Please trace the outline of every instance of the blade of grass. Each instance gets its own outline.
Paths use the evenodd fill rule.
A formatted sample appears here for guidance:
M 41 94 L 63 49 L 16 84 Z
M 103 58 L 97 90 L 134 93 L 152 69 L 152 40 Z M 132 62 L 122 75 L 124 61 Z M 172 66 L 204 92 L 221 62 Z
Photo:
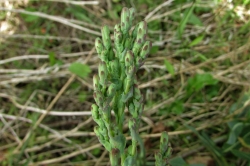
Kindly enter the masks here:
M 195 2 L 193 2 L 192 6 L 184 12 L 184 16 L 182 20 L 181 21 L 180 25 L 177 30 L 178 39 L 179 37 L 180 39 L 182 35 L 188 21 L 188 20 L 190 17 L 195 7 Z

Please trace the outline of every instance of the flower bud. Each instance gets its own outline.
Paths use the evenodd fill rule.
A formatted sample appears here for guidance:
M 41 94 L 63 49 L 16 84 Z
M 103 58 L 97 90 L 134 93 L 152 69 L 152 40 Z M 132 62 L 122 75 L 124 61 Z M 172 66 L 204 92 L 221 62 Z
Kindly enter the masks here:
M 110 61 L 114 59 L 115 58 L 115 54 L 113 50 L 114 49 L 110 49 L 108 52 L 108 61 Z M 107 61 L 106 60 L 106 62 L 107 62 Z
M 166 131 L 165 131 L 163 132 L 162 132 L 160 140 L 160 152 L 164 158 L 170 157 L 169 156 L 171 153 L 171 149 L 168 144 L 168 136 Z
M 121 63 L 125 63 L 125 58 L 127 51 L 125 48 L 124 51 L 119 55 L 118 56 L 119 60 Z M 121 65 L 121 67 L 122 67 L 122 66 Z
M 121 25 L 120 24 L 116 24 L 114 28 L 114 33 L 121 33 Z
M 99 53 L 98 55 L 101 60 L 102 61 L 106 62 L 108 59 L 108 50 L 103 50 L 100 55 Z
M 131 50 L 133 42 L 132 44 L 132 38 L 128 37 L 127 37 L 125 41 L 125 45 L 124 43 L 125 48 L 127 48 L 127 50 Z
M 127 34 L 129 30 L 130 26 L 130 21 L 129 23 L 130 19 L 129 21 L 130 16 L 130 12 L 128 8 L 124 7 L 121 14 L 121 30 L 123 34 Z
M 102 33 L 103 44 L 107 50 L 109 50 L 111 46 L 111 44 L 110 31 L 108 27 L 109 26 L 106 26 L 102 27 L 102 31 L 101 29 Z
M 145 59 L 148 55 L 149 54 L 152 47 L 152 43 L 149 41 L 147 41 L 143 46 L 140 53 L 140 57 L 143 59 Z
M 136 58 L 138 55 L 140 50 L 141 50 L 142 45 L 142 41 L 143 40 L 139 39 L 135 41 L 133 46 L 132 51 L 134 54 Z
M 143 34 L 147 34 L 147 25 L 146 21 L 141 21 L 139 24 L 138 28 L 141 29 L 142 29 Z
M 144 63 L 143 58 L 142 58 L 138 56 L 137 56 L 136 60 L 135 64 L 136 62 L 136 72 Z
M 117 106 L 118 108 L 118 113 L 120 116 L 123 115 L 123 117 L 119 117 L 120 119 L 124 119 L 124 112 L 125 104 L 122 100 L 118 100 Z M 123 122 L 123 121 L 122 120 L 122 122 Z
M 91 111 L 93 119 L 99 119 L 99 115 L 98 106 L 96 104 L 92 104 Z
M 134 57 L 133 52 L 129 50 L 130 51 L 127 51 L 125 58 L 125 67 L 134 66 Z
M 122 33 L 120 32 L 115 32 L 114 37 L 115 44 L 122 44 Z
M 118 59 L 116 59 L 110 62 L 109 63 L 111 75 L 116 79 L 118 79 L 120 75 L 120 65 L 118 61 Z
M 105 148 L 106 150 L 110 151 L 111 150 L 111 146 L 109 142 L 105 140 L 105 138 L 102 134 L 102 130 L 101 129 L 103 128 L 99 127 L 96 126 L 94 129 L 94 131 L 98 138 L 100 142 Z
M 136 41 L 138 41 L 140 39 L 142 44 L 144 44 L 145 40 L 146 42 L 147 28 L 147 23 L 144 21 L 143 21 L 139 23 L 137 33 Z
M 99 85 L 99 79 L 98 75 L 95 74 L 93 77 L 93 86 L 95 91 L 98 90 L 99 90 L 100 86 L 99 87 L 100 83 Z
M 116 85 L 112 83 L 109 87 L 108 90 L 108 97 L 113 97 L 115 95 L 116 91 Z
M 97 92 L 94 92 L 93 96 L 95 101 L 96 101 L 97 104 L 100 108 L 103 104 L 103 96 L 101 92 L 100 91 L 96 91 Z
M 133 66 L 128 66 L 128 68 L 127 66 L 125 71 L 127 78 L 132 79 L 134 77 L 135 73 L 135 67 Z
M 100 81 L 99 81 L 102 86 L 106 86 L 107 79 L 106 81 L 108 74 L 108 72 L 107 67 L 105 62 L 101 62 L 99 65 L 99 68 L 98 69 Z
M 122 102 L 126 103 L 133 95 L 133 88 L 130 88 L 129 86 L 129 91 L 127 93 L 123 92 L 121 96 L 121 98 Z M 126 78 L 124 81 L 124 85 L 126 85 L 125 82 L 126 82 Z
M 133 81 L 131 79 L 127 78 L 125 78 L 124 83 L 124 93 L 126 94 L 130 91 Z
M 122 35 L 119 31 L 118 33 L 115 33 L 114 38 L 115 48 L 117 52 L 117 54 L 121 54 L 124 49 L 124 45 L 122 43 Z
M 106 103 L 103 105 L 107 105 L 103 108 L 104 109 L 99 111 L 102 113 L 102 118 L 106 126 L 109 126 L 111 121 L 111 109 L 108 102 L 104 102 Z
M 136 39 L 139 25 L 139 23 L 137 23 L 132 32 L 132 35 L 133 39 Z
M 134 8 L 130 8 L 129 11 L 130 15 L 129 19 L 130 25 L 130 27 L 133 22 L 135 15 L 135 9 Z
M 100 38 L 96 38 L 95 43 L 95 47 L 98 54 L 99 55 L 100 55 L 104 48 L 103 49 L 103 45 Z

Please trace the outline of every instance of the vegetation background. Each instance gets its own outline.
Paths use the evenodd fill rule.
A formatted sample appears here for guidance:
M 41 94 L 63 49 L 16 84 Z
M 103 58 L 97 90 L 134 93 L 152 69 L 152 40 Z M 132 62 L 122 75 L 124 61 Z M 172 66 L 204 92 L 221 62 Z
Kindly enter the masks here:
M 107 0 L 91 1 L 57 0 L 0 0 L 0 162 L 2 166 L 13 165 L 70 166 L 85 165 L 94 166 L 109 165 L 108 154 L 99 143 L 93 131 L 95 124 L 91 118 L 90 107 L 93 102 L 92 75 L 97 73 L 98 59 L 94 47 L 95 38 L 100 36 L 100 30 L 103 25 L 107 25 L 111 28 L 118 23 L 122 7 L 135 7 L 137 21 L 144 19 L 148 22 L 149 39 L 154 44 L 150 55 L 138 74 L 139 86 L 142 90 L 145 97 L 145 109 L 142 119 L 142 124 L 140 131 L 145 143 L 147 154 L 147 165 L 154 165 L 154 154 L 159 148 L 159 138 L 162 131 L 167 131 L 170 137 L 170 142 L 173 149 L 172 158 L 168 161 L 173 165 L 203 165 L 242 166 L 250 164 L 250 42 L 250 0 L 244 0 L 136 0 Z M 124 125 L 125 132 L 128 126 Z

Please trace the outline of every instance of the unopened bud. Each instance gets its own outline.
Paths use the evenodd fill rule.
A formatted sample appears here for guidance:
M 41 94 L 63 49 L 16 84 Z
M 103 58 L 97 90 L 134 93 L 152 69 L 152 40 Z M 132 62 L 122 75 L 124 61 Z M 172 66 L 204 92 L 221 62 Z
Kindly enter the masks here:
M 126 8 L 123 8 L 121 15 L 121 30 L 123 34 L 127 34 L 129 30 L 130 26 L 130 19 L 129 21 L 130 17 L 130 13 L 129 9 L 125 7 Z
M 103 86 L 107 85 L 106 84 L 108 73 L 107 67 L 105 62 L 101 62 L 99 65 L 98 72 L 99 72 L 100 84 Z
M 100 55 L 104 48 L 100 38 L 96 38 L 95 43 L 95 47 L 98 54 L 99 55 Z
M 132 24 L 135 16 L 135 9 L 134 8 L 130 8 L 129 10 L 130 14 L 129 20 L 130 24 Z
M 100 86 L 99 82 L 99 78 L 98 75 L 95 74 L 93 77 L 93 84 L 94 90 L 99 90 L 99 84 Z
M 108 27 L 109 26 L 104 26 L 101 31 L 102 31 L 102 34 L 103 44 L 107 50 L 109 50 L 111 46 L 111 44 L 110 31 Z
M 140 57 L 143 59 L 145 59 L 148 55 L 149 54 L 152 47 L 152 43 L 149 41 L 147 41 L 143 46 L 140 53 Z
M 133 52 L 129 50 L 130 51 L 127 51 L 125 58 L 125 67 L 134 66 L 134 57 Z

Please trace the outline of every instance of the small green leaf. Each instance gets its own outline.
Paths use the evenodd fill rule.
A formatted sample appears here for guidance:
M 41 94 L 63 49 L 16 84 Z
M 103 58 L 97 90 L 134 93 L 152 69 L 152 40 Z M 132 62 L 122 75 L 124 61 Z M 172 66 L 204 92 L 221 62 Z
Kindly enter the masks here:
M 200 35 L 202 36 L 199 36 L 192 41 L 189 45 L 189 47 L 190 47 L 194 46 L 198 44 L 203 40 L 204 36 L 205 35 Z
M 71 14 L 76 18 L 79 20 L 81 20 L 91 23 L 92 21 L 89 15 L 88 16 L 88 12 L 83 8 L 79 6 L 71 6 L 67 8 L 66 8 L 65 12 L 66 10 L 66 12 Z
M 236 156 L 240 158 L 245 160 L 250 161 L 250 153 L 243 152 L 238 150 L 232 150 L 232 153 Z
M 55 52 L 54 54 L 54 52 L 50 52 L 49 55 L 50 66 L 54 66 L 52 65 L 56 64 Z
M 231 145 L 235 143 L 238 137 L 243 129 L 244 126 L 243 123 L 240 122 L 236 124 L 232 127 L 227 143 Z
M 181 115 L 179 114 L 183 113 L 184 109 L 184 106 L 182 101 L 176 100 L 178 101 L 173 102 L 171 106 L 171 112 L 176 113 L 174 114 Z
M 182 35 L 187 23 L 190 18 L 191 14 L 192 14 L 195 7 L 195 3 L 193 3 L 191 7 L 189 9 L 185 9 L 187 10 L 183 13 L 183 17 L 184 16 L 180 23 L 180 27 L 179 25 L 177 32 L 178 32 L 178 35 L 179 39 Z
M 21 14 L 23 13 L 20 14 L 22 18 L 23 18 L 25 22 L 31 22 L 38 21 L 38 19 L 41 19 L 39 18 L 41 17 L 30 14 Z M 26 8 L 25 10 L 29 12 L 35 12 L 38 11 L 34 8 Z
M 78 98 L 80 102 L 84 102 L 86 99 L 86 93 L 82 92 L 78 95 Z
M 88 75 L 91 71 L 90 67 L 84 64 L 76 62 L 77 63 L 72 63 L 69 68 L 69 71 L 75 74 L 80 77 L 84 78 L 88 76 Z
M 191 164 L 188 166 L 207 166 L 204 164 L 198 163 L 196 164 Z
M 158 52 L 159 48 L 158 46 L 152 46 L 151 51 L 150 49 L 150 54 L 154 54 Z
M 198 17 L 193 13 L 192 12 L 188 21 L 188 23 L 195 25 L 202 26 L 203 26 L 203 25 L 202 21 L 198 18 L 200 17 Z
M 92 150 L 92 154 L 95 156 L 99 156 L 101 152 L 100 148 L 97 148 Z
M 38 16 L 25 14 L 21 14 L 21 16 L 24 20 L 26 22 L 33 22 L 38 20 L 40 18 Z
M 186 89 L 188 94 L 191 94 L 192 92 L 196 92 L 200 90 L 206 86 L 209 85 L 215 85 L 219 82 L 215 79 L 214 79 L 212 75 L 208 73 L 203 73 L 205 74 L 197 74 L 193 77 L 188 79 L 188 83 Z
M 250 0 L 243 0 L 243 4 L 246 5 L 250 4 Z
M 175 73 L 174 67 L 173 66 L 168 60 L 164 60 L 164 63 L 167 70 L 171 75 L 174 75 Z
M 188 165 L 184 160 L 182 157 L 176 157 L 172 159 L 169 161 L 169 162 L 171 166 L 188 166 Z

